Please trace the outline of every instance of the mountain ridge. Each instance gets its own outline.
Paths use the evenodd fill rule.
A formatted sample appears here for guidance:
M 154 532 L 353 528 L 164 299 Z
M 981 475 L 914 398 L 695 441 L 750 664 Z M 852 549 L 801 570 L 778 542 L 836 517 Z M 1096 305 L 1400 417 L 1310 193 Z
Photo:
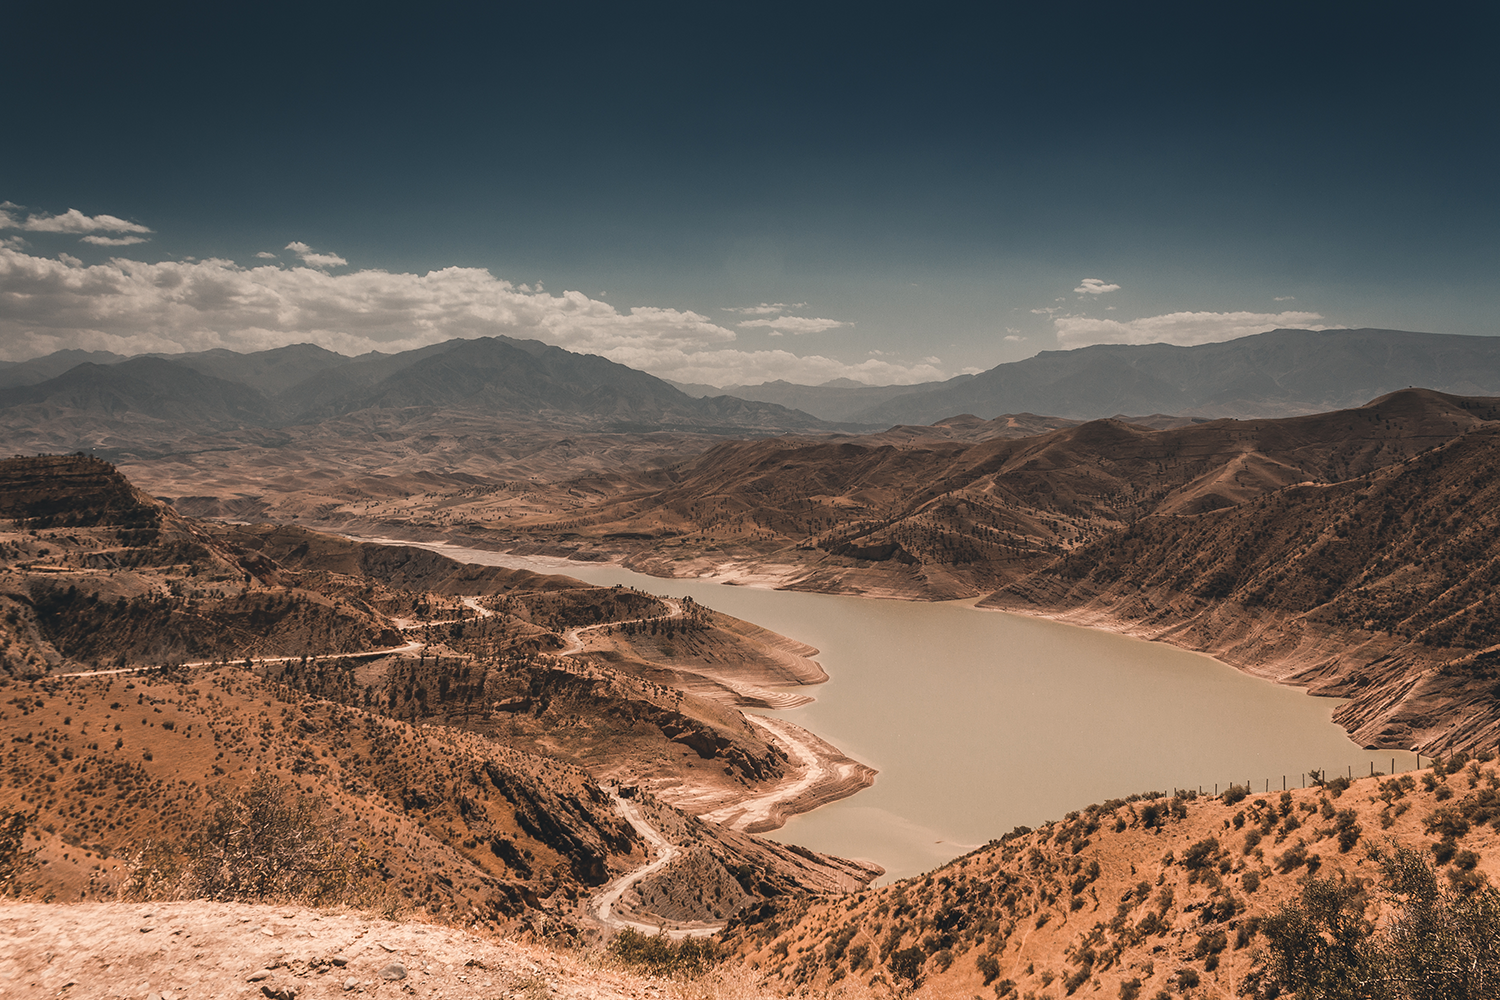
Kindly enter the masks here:
M 1280 330 L 1200 346 L 1102 344 L 1071 350 L 1045 351 L 1027 360 L 999 365 L 964 382 L 909 394 L 849 414 L 852 422 L 927 424 L 955 413 L 968 412 L 984 418 L 1025 410 L 1069 418 L 1094 419 L 1117 413 L 1171 413 L 1184 416 L 1255 418 L 1315 413 L 1357 405 L 1393 390 L 1416 386 L 1467 396 L 1500 395 L 1500 338 L 1370 329 L 1320 331 Z

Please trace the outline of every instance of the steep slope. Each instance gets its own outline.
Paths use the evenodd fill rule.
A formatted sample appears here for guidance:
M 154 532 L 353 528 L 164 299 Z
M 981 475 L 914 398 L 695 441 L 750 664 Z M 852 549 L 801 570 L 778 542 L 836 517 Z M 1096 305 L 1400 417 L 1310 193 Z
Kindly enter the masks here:
M 1459 756 L 1427 770 L 1352 780 L 1315 775 L 1313 787 L 1252 793 L 1240 786 L 1219 797 L 1149 793 L 1098 804 L 1032 831 L 1023 827 L 926 875 L 842 899 L 786 899 L 763 904 L 738 916 L 723 936 L 729 949 L 784 989 L 813 991 L 870 986 L 950 998 L 1245 996 L 1293 995 L 1286 979 L 1275 982 L 1272 934 L 1315 946 L 1332 938 L 1324 929 L 1341 927 L 1361 943 L 1382 937 L 1432 874 L 1426 858 L 1438 863 L 1432 902 L 1477 902 L 1487 913 L 1473 939 L 1475 965 L 1493 975 L 1500 962 L 1488 942 L 1495 929 L 1494 896 L 1485 886 L 1500 870 L 1500 840 L 1493 825 L 1500 779 L 1492 758 L 1481 764 Z M 1314 902 L 1290 934 L 1271 919 L 1305 898 Z M 1314 990 L 1299 995 L 1338 995 Z
M 0 427 L 6 448 L 19 452 L 89 450 L 110 450 L 126 444 L 142 450 L 175 449 L 183 437 L 266 426 L 274 420 L 273 407 L 262 394 L 246 385 L 205 375 L 186 366 L 155 357 L 140 357 L 107 365 L 83 363 L 58 376 L 37 383 L 0 389 Z
M 986 418 L 1025 410 L 1090 420 L 1116 414 L 1164 413 L 1239 418 L 1283 416 L 1345 408 L 1398 389 L 1420 386 L 1458 395 L 1500 395 L 1500 338 L 1445 335 L 1366 329 L 1321 331 L 1279 330 L 1226 342 L 1187 347 L 1165 345 L 1099 345 L 1068 351 L 1047 351 L 1023 361 L 1001 365 L 965 381 L 906 395 L 853 413 L 847 418 L 855 422 L 927 424 L 956 413 L 967 412 Z
M 1415 746 L 1430 750 L 1493 745 L 1500 736 L 1500 692 L 1495 683 L 1500 640 L 1500 530 L 1499 427 L 1491 422 L 1397 465 L 1333 484 L 1296 486 L 1196 518 L 1156 514 L 1140 519 L 1123 531 L 1081 547 L 1029 578 L 1009 585 L 982 603 L 1114 626 L 1213 653 L 1250 671 L 1350 699 L 1335 715 L 1366 746 Z
M 1158 431 L 1113 420 L 1096 421 L 1034 437 L 966 442 L 883 436 L 835 441 L 781 439 L 725 443 L 672 470 L 669 485 L 558 517 L 488 521 L 501 540 L 546 539 L 582 554 L 622 556 L 628 564 L 665 575 L 696 572 L 746 573 L 799 589 L 941 597 L 973 596 L 1036 571 L 1065 551 L 1112 534 L 1146 515 L 1188 515 L 1235 505 L 1299 482 L 1332 483 L 1400 462 L 1500 415 L 1496 402 L 1409 389 L 1355 409 L 1281 420 L 1215 421 Z

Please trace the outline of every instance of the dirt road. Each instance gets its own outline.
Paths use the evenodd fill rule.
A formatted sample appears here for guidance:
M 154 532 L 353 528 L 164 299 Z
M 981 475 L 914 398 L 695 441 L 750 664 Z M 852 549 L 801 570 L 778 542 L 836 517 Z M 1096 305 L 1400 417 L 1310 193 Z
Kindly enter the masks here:
M 649 934 L 664 933 L 676 941 L 686 937 L 709 936 L 721 929 L 722 923 L 697 927 L 667 927 L 661 924 L 648 924 L 629 920 L 616 915 L 613 910 L 625 892 L 642 879 L 666 867 L 682 852 L 645 819 L 635 803 L 622 798 L 615 789 L 610 789 L 610 795 L 619 814 L 636 829 L 658 855 L 656 859 L 608 884 L 591 902 L 590 909 L 594 916 L 609 929 L 618 930 L 627 927 Z

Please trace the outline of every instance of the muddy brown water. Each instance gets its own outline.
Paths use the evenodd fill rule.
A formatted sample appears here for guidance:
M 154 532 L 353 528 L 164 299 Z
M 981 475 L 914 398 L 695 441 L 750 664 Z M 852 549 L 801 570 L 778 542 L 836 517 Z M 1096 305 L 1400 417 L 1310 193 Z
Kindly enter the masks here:
M 622 584 L 665 596 L 685 597 L 817 647 L 830 682 L 811 689 L 813 704 L 780 713 L 880 771 L 874 787 L 792 819 L 771 838 L 882 865 L 890 879 L 922 873 L 1021 825 L 1034 826 L 1097 802 L 1138 792 L 1221 788 L 1249 781 L 1254 792 L 1301 786 L 1309 769 L 1358 775 L 1416 766 L 1411 752 L 1361 750 L 1330 718 L 1338 702 L 1254 678 L 1207 656 L 1106 631 L 974 608 L 971 602 L 924 603 L 755 589 L 704 580 L 670 580 L 646 576 L 616 566 L 535 559 L 441 544 L 428 547 L 463 561 L 567 574 L 597 585 Z

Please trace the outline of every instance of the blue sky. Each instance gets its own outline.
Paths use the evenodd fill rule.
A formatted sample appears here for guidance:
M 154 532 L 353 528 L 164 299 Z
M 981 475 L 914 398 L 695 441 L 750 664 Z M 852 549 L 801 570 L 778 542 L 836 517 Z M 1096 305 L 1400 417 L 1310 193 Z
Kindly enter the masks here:
M 248 349 L 309 340 L 350 353 L 491 333 L 536 337 L 687 381 L 914 381 L 981 369 L 1046 350 L 1104 341 L 1199 343 L 1277 326 L 1363 326 L 1492 335 L 1500 275 L 1496 15 L 1480 5 L 1048 5 L 490 5 L 394 8 L 309 4 L 206 10 L 206 6 L 32 8 L 7 16 L 11 93 L 0 181 L 0 355 L 13 360 L 69 346 L 119 350 Z

